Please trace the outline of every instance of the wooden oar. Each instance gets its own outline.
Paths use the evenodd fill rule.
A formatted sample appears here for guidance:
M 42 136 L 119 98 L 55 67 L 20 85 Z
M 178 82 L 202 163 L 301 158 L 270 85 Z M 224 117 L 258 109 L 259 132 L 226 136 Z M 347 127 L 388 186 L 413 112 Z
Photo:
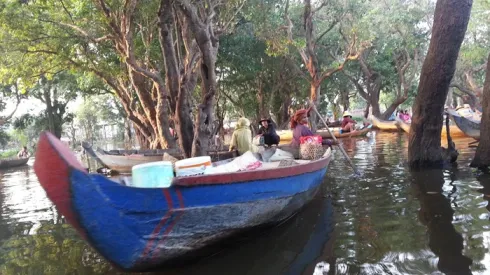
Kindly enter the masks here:
M 312 103 L 310 103 L 311 108 L 314 110 L 317 115 L 321 120 L 324 124 L 334 141 L 338 143 L 338 146 L 345 158 L 353 169 L 355 174 L 357 175 L 361 175 L 360 174 L 351 160 L 345 151 L 343 147 L 338 141 L 333 133 L 332 133 L 327 124 L 316 108 L 316 106 Z

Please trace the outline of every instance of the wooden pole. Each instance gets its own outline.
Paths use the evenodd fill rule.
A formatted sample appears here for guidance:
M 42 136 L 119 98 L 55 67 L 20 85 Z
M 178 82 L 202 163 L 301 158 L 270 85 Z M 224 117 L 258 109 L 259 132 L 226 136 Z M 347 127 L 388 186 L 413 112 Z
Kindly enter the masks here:
M 347 154 L 344 149 L 342 145 L 339 143 L 338 142 L 334 134 L 332 133 L 327 124 L 316 108 L 316 107 L 312 101 L 310 104 L 311 107 L 324 124 L 334 141 L 338 143 L 338 146 L 343 155 L 353 169 L 355 174 L 357 175 L 361 175 L 360 174 Z

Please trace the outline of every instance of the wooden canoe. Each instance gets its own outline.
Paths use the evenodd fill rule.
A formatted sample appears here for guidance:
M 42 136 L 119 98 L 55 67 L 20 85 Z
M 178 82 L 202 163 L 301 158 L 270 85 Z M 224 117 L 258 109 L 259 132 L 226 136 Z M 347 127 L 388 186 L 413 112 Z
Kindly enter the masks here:
M 178 159 L 184 159 L 179 149 L 168 149 L 164 150 L 160 149 L 154 150 L 110 150 L 108 151 L 98 148 L 94 151 L 88 144 L 82 145 L 89 155 L 94 156 L 97 161 L 102 165 L 122 174 L 127 174 L 131 172 L 133 166 L 150 162 L 162 161 L 163 155 L 164 153 L 168 153 Z M 239 152 L 235 151 L 210 151 L 209 154 L 214 162 L 215 161 L 229 159 L 237 156 Z
M 480 140 L 480 121 L 482 120 L 478 120 L 468 117 L 461 116 L 457 111 L 453 110 L 448 110 L 447 112 L 451 119 L 461 131 L 465 133 L 466 136 L 471 137 L 477 140 Z
M 390 121 L 382 120 L 374 116 L 370 116 L 369 119 L 369 120 L 372 124 L 374 128 L 384 131 L 399 131 L 396 121 Z
M 450 134 L 452 138 L 455 138 L 466 137 L 466 134 L 459 129 L 456 125 L 450 125 Z M 400 129 L 406 133 L 410 133 L 410 124 L 403 121 L 398 118 L 396 120 L 397 124 L 400 128 Z M 441 130 L 441 138 L 446 139 L 447 139 L 447 134 L 445 125 L 444 125 Z
M 12 158 L 10 159 L 0 159 L 0 169 L 4 169 L 14 167 L 25 165 L 26 165 L 29 159 L 30 158 Z
M 191 257 L 205 248 L 219 243 L 230 237 L 258 227 L 277 224 L 294 214 L 313 199 L 324 179 L 331 156 L 330 148 L 320 160 L 302 162 L 292 167 L 280 167 L 224 174 L 204 175 L 174 178 L 170 188 L 138 188 L 127 186 L 97 174 L 88 174 L 83 167 L 65 145 L 52 134 L 44 132 L 39 140 L 34 169 L 41 185 L 58 210 L 67 220 L 95 249 L 112 263 L 125 270 L 145 270 Z
M 365 128 L 352 133 L 346 133 L 340 134 L 340 128 L 338 127 L 329 129 L 334 133 L 334 134 L 336 138 L 360 137 L 367 135 L 368 132 L 371 131 L 371 127 L 369 126 Z M 280 144 L 286 144 L 291 142 L 292 138 L 292 131 L 290 130 L 284 130 L 286 131 L 281 131 L 281 136 L 280 134 L 281 140 Z M 325 139 L 329 138 L 328 139 L 332 138 L 329 132 L 325 129 L 319 129 L 316 134 L 321 136 Z
M 371 130 L 372 129 L 372 125 L 370 125 L 360 130 L 356 130 L 355 132 L 344 133 L 340 134 L 340 128 L 335 129 L 331 130 L 335 136 L 336 138 L 340 138 L 359 137 L 366 136 Z M 317 133 L 319 135 L 323 137 L 321 138 L 332 138 L 332 137 L 328 131 L 329 130 L 318 130 Z

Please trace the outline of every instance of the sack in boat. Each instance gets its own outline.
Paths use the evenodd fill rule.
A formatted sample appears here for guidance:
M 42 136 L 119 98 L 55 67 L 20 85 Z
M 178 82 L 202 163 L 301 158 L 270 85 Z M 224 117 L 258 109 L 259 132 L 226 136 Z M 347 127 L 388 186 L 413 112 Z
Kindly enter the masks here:
M 306 137 L 301 137 L 300 140 L 300 155 L 301 159 L 310 160 L 314 160 L 318 159 L 322 157 L 326 150 L 327 149 L 322 146 L 322 137 L 320 136 L 310 136 Z
M 291 153 L 280 149 L 276 149 L 275 152 L 269 159 L 270 162 L 286 160 L 294 160 L 294 155 Z
M 165 152 L 163 156 L 163 161 L 170 161 L 172 164 L 174 172 L 175 170 L 175 164 L 178 160 L 178 159 Z

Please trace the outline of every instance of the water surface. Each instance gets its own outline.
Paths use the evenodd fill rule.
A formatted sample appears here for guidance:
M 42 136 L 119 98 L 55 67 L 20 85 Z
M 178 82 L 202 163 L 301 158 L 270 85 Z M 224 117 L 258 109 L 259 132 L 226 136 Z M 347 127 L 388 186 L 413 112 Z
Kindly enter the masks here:
M 338 151 L 331 165 L 320 194 L 300 213 L 280 226 L 241 239 L 231 244 L 223 244 L 221 251 L 183 267 L 156 271 L 152 274 L 490 274 L 490 177 L 468 167 L 475 150 L 466 146 L 472 139 L 457 139 L 456 144 L 460 152 L 458 166 L 442 170 L 411 172 L 407 169 L 406 138 L 403 134 L 372 132 L 368 137 L 342 140 L 344 147 L 362 173 L 361 177 L 353 177 L 351 171 Z M 0 274 L 125 274 L 113 268 L 79 237 L 57 212 L 38 183 L 30 160 L 29 165 L 0 172 Z

